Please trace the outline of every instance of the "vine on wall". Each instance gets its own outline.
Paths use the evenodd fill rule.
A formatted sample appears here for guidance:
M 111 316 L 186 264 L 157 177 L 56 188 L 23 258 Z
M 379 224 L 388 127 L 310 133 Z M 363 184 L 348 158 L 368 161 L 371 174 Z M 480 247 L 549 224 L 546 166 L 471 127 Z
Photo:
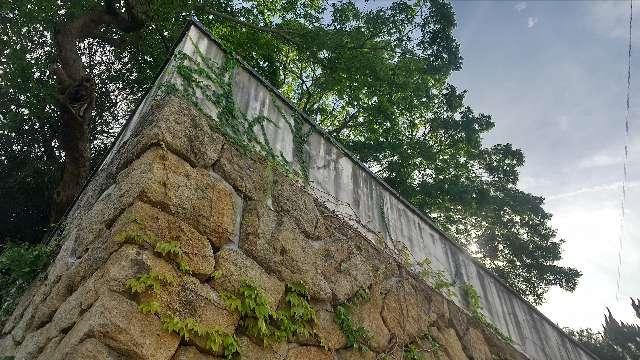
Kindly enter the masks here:
M 505 334 L 491 322 L 487 318 L 483 311 L 480 301 L 480 297 L 474 286 L 468 283 L 464 283 L 461 287 L 467 307 L 473 318 L 475 320 L 480 324 L 487 328 L 499 338 L 503 341 L 509 344 L 513 344 L 513 339 L 509 336 Z
M 270 144 L 266 128 L 267 123 L 278 128 L 277 123 L 265 115 L 258 115 L 250 117 L 238 107 L 233 95 L 233 81 L 236 70 L 237 63 L 232 55 L 227 55 L 221 64 L 204 55 L 193 40 L 189 38 L 195 50 L 195 57 L 179 50 L 174 56 L 173 60 L 175 72 L 181 81 L 172 81 L 162 84 L 157 96 L 177 95 L 190 103 L 201 113 L 209 119 L 210 126 L 216 131 L 221 133 L 239 149 L 246 153 L 257 152 L 265 156 L 271 162 L 275 162 L 288 172 L 294 173 L 302 179 L 308 179 L 308 161 L 304 152 L 304 148 L 313 130 L 297 112 L 289 115 L 281 108 L 277 100 L 272 95 L 271 99 L 272 105 L 278 112 L 289 128 L 293 137 L 293 155 L 300 169 L 295 169 L 281 153 L 276 153 Z M 215 118 L 206 110 L 198 99 L 202 99 L 215 106 Z
M 364 302 L 369 301 L 370 297 L 368 291 L 364 289 L 359 289 L 353 296 L 346 301 L 337 305 L 335 308 L 335 312 L 336 322 L 345 336 L 347 344 L 347 347 L 352 347 L 357 350 L 362 351 L 369 351 L 367 344 L 369 342 L 370 336 L 369 330 L 362 326 L 355 323 L 352 318 L 354 308 Z

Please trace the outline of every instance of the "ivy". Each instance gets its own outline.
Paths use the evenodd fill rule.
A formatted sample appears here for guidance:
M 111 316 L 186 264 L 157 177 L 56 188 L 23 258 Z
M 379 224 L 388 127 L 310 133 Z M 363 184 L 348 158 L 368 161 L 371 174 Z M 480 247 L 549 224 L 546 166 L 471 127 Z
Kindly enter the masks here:
M 196 44 L 189 38 L 196 50 L 195 57 L 183 52 L 177 52 L 174 56 L 174 69 L 180 80 L 179 82 L 167 82 L 161 85 L 158 96 L 177 95 L 189 102 L 201 113 L 209 119 L 210 126 L 216 131 L 221 133 L 240 150 L 246 153 L 257 152 L 277 163 L 288 173 L 295 173 L 297 177 L 308 178 L 307 163 L 304 153 L 304 147 L 312 131 L 310 127 L 305 130 L 305 121 L 296 113 L 292 119 L 281 110 L 276 99 L 272 98 L 272 105 L 277 109 L 290 128 L 293 136 L 294 155 L 301 170 L 299 174 L 281 153 L 277 155 L 270 145 L 266 131 L 265 124 L 277 125 L 273 120 L 263 115 L 258 115 L 251 118 L 237 107 L 233 94 L 233 78 L 236 68 L 236 60 L 231 56 L 226 56 L 223 62 L 219 63 L 203 54 Z M 198 99 L 202 99 L 215 106 L 216 110 L 215 118 L 201 105 Z
M 450 298 L 456 297 L 456 294 L 454 290 L 454 283 L 449 280 L 447 275 L 445 271 L 439 270 L 434 270 L 431 264 L 431 260 L 425 257 L 422 261 L 418 262 L 418 273 L 419 277 L 429 283 L 434 289 L 440 292 L 446 296 Z
M 263 290 L 253 284 L 246 282 L 239 288 L 238 296 L 223 293 L 223 299 L 231 310 L 236 311 L 240 314 L 240 325 L 247 334 L 253 337 L 262 339 L 264 343 L 275 342 L 288 342 L 297 336 L 306 337 L 312 335 L 311 324 L 316 321 L 316 313 L 309 303 L 309 293 L 302 283 L 293 283 L 287 284 L 286 289 L 284 305 L 276 311 L 271 310 Z
M 480 297 L 476 289 L 470 283 L 464 283 L 461 287 L 467 307 L 473 318 L 479 323 L 490 330 L 493 333 L 501 340 L 509 344 L 513 343 L 513 339 L 509 336 L 503 333 L 503 332 L 487 319 L 483 311 L 480 301 Z
M 291 116 L 291 120 L 289 122 L 289 117 L 283 109 L 278 105 L 278 101 L 272 96 L 272 103 L 282 118 L 287 120 L 287 124 L 292 134 L 294 157 L 297 161 L 304 179 L 308 181 L 308 170 L 309 166 L 307 156 L 306 158 L 304 148 L 313 132 L 312 128 L 307 122 L 298 112 L 294 111 Z
M 370 335 L 369 331 L 363 326 L 355 324 L 352 318 L 353 309 L 360 304 L 369 300 L 369 293 L 364 289 L 359 289 L 350 299 L 336 306 L 335 311 L 335 318 L 337 324 L 345 336 L 347 343 L 347 347 L 352 347 L 357 350 L 362 351 L 367 351 L 369 350 L 366 344 L 369 341 Z
M 275 335 L 275 339 L 279 341 L 286 341 L 294 336 L 307 337 L 311 335 L 310 324 L 316 321 L 316 315 L 315 311 L 309 303 L 309 294 L 306 288 L 300 283 L 291 283 L 287 285 L 285 297 L 285 305 L 279 310 L 275 312 L 275 319 L 279 325 L 276 329 Z

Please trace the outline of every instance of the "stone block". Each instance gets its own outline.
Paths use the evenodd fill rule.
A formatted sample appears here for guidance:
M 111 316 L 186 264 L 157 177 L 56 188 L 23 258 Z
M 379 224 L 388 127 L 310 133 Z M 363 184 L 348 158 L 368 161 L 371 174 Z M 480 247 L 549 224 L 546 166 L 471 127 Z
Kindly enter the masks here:
M 397 339 L 401 343 L 407 343 L 417 338 L 426 333 L 429 326 L 437 317 L 430 312 L 430 305 L 424 294 L 417 290 L 417 286 L 412 278 L 406 277 L 397 281 L 389 290 L 385 297 L 383 305 L 382 314 L 383 319 L 389 330 Z
M 258 264 L 269 272 L 277 274 L 280 279 L 286 282 L 293 282 L 300 281 L 306 286 L 312 298 L 320 300 L 331 300 L 331 290 L 322 273 L 323 267 L 323 259 L 319 256 L 317 247 L 313 246 L 310 241 L 302 234 L 289 218 L 277 219 L 275 213 L 256 202 L 251 202 L 244 212 L 241 228 L 240 248 L 249 256 L 255 260 Z
M 115 351 L 94 338 L 90 338 L 83 341 L 72 349 L 66 360 L 128 360 L 125 356 Z
M 154 315 L 144 315 L 139 312 L 135 303 L 116 293 L 104 293 L 96 302 L 82 317 L 66 335 L 57 348 L 53 360 L 66 359 L 71 349 L 85 339 L 93 337 L 102 343 L 127 357 L 147 360 L 170 359 L 177 349 L 179 342 L 178 336 L 163 330 L 160 320 Z
M 324 221 L 316 205 L 314 197 L 300 183 L 281 175 L 276 177 L 272 197 L 275 210 L 293 220 L 296 225 L 302 232 L 307 237 L 314 240 L 322 240 L 322 236 L 326 234 Z
M 130 138 L 126 141 L 118 152 L 117 157 L 111 166 L 120 170 L 151 147 L 156 146 L 163 146 L 168 150 L 184 159 L 195 167 L 210 168 L 218 158 L 224 141 L 221 135 L 212 130 L 211 120 L 198 111 L 184 100 L 177 97 L 170 96 L 160 101 L 153 103 L 148 111 L 140 117 L 139 121 Z
M 272 310 L 276 310 L 285 289 L 284 284 L 275 277 L 269 274 L 263 269 L 253 260 L 245 255 L 242 251 L 238 249 L 225 248 L 216 253 L 216 259 L 217 263 L 216 270 L 220 272 L 221 276 L 213 281 L 213 286 L 216 290 L 228 292 L 233 294 L 237 293 L 242 285 L 247 282 L 252 283 L 264 290 L 269 306 Z
M 460 338 L 464 352 L 468 355 L 470 359 L 479 360 L 492 360 L 492 355 L 487 344 L 484 339 L 481 332 L 474 328 L 470 328 L 466 335 L 461 337 Z
M 176 352 L 171 360 L 220 360 L 224 359 L 224 358 L 211 355 L 199 352 L 197 348 L 193 346 L 180 346 Z
M 332 353 L 319 347 L 311 346 L 296 346 L 291 348 L 290 348 L 287 354 L 287 360 L 333 360 L 334 358 Z
M 372 350 L 378 352 L 384 352 L 387 348 L 391 338 L 390 333 L 385 324 L 381 315 L 381 311 L 383 306 L 383 302 L 384 298 L 380 292 L 380 288 L 378 284 L 374 283 L 371 287 L 369 300 L 357 305 L 354 308 L 352 317 L 355 323 L 362 326 L 368 330 L 370 335 L 369 345 Z
M 264 346 L 257 344 L 247 337 L 243 336 L 238 337 L 240 358 L 250 360 L 280 360 L 285 359 L 287 351 L 287 344 L 283 343 L 277 344 L 269 344 Z
M 369 351 L 360 351 L 352 348 L 350 349 L 346 349 L 340 350 L 336 352 L 336 356 L 338 360 L 376 360 L 376 353 Z M 387 359 L 386 357 L 381 359 Z M 403 358 L 398 358 L 401 359 Z
M 212 288 L 206 284 L 201 283 L 196 279 L 189 276 L 181 276 L 176 279 L 176 283 L 163 286 L 158 292 L 150 292 L 143 294 L 140 301 L 157 301 L 165 311 L 168 311 L 182 319 L 190 318 L 195 320 L 201 325 L 205 327 L 218 329 L 228 334 L 234 334 L 240 316 L 228 310 L 226 306 Z
M 336 322 L 334 313 L 321 309 L 316 311 L 316 321 L 313 325 L 313 329 L 320 340 L 321 344 L 328 349 L 333 350 L 342 348 L 346 346 L 346 338 Z
M 140 200 L 176 217 L 192 227 L 201 234 L 207 237 L 214 247 L 219 248 L 225 244 L 235 242 L 237 235 L 238 218 L 242 205 L 241 201 L 230 185 L 223 181 L 220 177 L 209 171 L 202 169 L 194 169 L 190 165 L 166 150 L 157 147 L 149 150 L 120 174 L 119 181 L 126 189 L 122 192 L 128 192 L 134 198 L 139 195 Z
M 446 355 L 448 359 L 453 360 L 468 360 L 468 358 L 464 352 L 461 344 L 459 339 L 456 334 L 455 330 L 450 328 L 438 329 L 434 327 L 430 327 L 429 332 L 430 336 L 440 344 L 440 351 Z
M 226 143 L 223 147 L 221 157 L 214 167 L 214 171 L 222 177 L 240 193 L 246 198 L 250 200 L 264 200 L 270 196 L 273 179 L 273 171 L 262 157 L 261 158 L 255 154 L 243 154 L 230 143 Z
M 211 275 L 215 266 L 215 259 L 211 245 L 206 237 L 202 235 L 184 222 L 150 205 L 137 201 L 121 215 L 112 228 L 111 233 L 120 242 L 124 234 L 140 234 L 144 239 L 145 245 L 153 249 L 158 242 L 175 242 L 179 244 L 182 254 L 181 259 L 187 264 L 194 275 L 201 278 L 205 278 Z

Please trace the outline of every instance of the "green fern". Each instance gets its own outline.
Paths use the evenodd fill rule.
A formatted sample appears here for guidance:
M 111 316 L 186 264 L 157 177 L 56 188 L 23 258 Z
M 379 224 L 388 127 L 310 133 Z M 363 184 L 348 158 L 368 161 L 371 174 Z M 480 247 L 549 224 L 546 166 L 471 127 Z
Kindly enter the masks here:
M 160 314 L 161 310 L 161 306 L 158 302 L 154 301 L 147 301 L 149 302 L 144 302 L 138 305 L 138 309 L 141 313 L 146 314 L 156 314 L 154 315 Z
M 188 341 L 193 337 L 196 336 L 204 339 L 205 347 L 208 350 L 215 353 L 222 352 L 227 360 L 236 357 L 239 353 L 238 340 L 234 335 L 230 335 L 221 330 L 210 327 L 203 326 L 195 320 L 190 318 L 182 319 L 172 314 L 168 314 L 161 317 L 162 325 L 166 331 L 178 334 L 183 340 Z
M 266 343 L 273 342 L 287 342 L 298 336 L 305 337 L 311 335 L 310 325 L 316 321 L 316 312 L 309 303 L 309 295 L 307 289 L 300 283 L 287 284 L 284 305 L 281 309 L 274 311 L 269 308 L 267 299 L 262 289 L 250 283 L 244 283 L 240 288 L 237 296 L 229 294 L 222 294 L 223 299 L 231 310 L 238 312 L 241 316 L 240 323 L 245 332 L 251 336 L 261 339 Z
M 192 271 L 189 265 L 182 259 L 179 259 L 176 261 L 178 269 L 183 273 L 187 274 L 191 274 L 192 272 Z
M 352 318 L 353 308 L 364 302 L 369 301 L 370 297 L 368 290 L 364 289 L 359 289 L 350 299 L 336 306 L 335 311 L 335 316 L 336 322 L 346 338 L 348 347 L 352 347 L 360 351 L 367 351 L 369 350 L 366 344 L 368 343 L 371 336 L 367 328 L 355 324 Z
M 115 241 L 125 243 L 130 243 L 138 245 L 143 245 L 146 243 L 151 244 L 151 245 L 157 242 L 154 234 L 144 232 L 138 229 L 128 229 L 118 233 L 115 237 Z
M 171 276 L 151 271 L 153 272 L 148 273 L 140 275 L 134 278 L 128 279 L 126 282 L 126 287 L 130 289 L 133 294 L 138 293 L 143 293 L 149 290 L 154 292 L 158 292 L 164 284 L 175 284 L 175 279 Z
M 179 243 L 173 241 L 171 242 L 160 242 L 156 243 L 154 250 L 159 253 L 164 257 L 168 255 L 178 258 L 182 255 L 182 251 Z
M 212 272 L 210 276 L 211 281 L 212 280 L 216 280 L 222 277 L 223 273 L 221 270 L 217 270 L 213 272 Z

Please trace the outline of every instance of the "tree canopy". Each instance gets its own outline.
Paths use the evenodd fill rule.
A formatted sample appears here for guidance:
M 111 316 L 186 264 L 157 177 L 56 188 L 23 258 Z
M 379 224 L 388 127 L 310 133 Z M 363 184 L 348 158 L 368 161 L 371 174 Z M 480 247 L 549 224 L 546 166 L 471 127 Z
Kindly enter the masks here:
M 602 360 L 629 360 L 640 359 L 640 326 L 635 324 L 618 321 L 608 309 L 604 317 L 605 320 L 602 331 L 597 332 L 589 329 L 583 329 L 575 330 L 567 329 L 569 334 Z M 635 313 L 638 320 L 640 320 L 640 299 L 635 299 L 631 298 L 631 305 Z
M 68 150 L 64 146 L 70 134 L 62 97 L 78 86 L 61 83 L 57 69 L 69 68 L 63 52 L 77 50 L 84 73 L 79 75 L 93 93 L 87 112 L 81 114 L 88 127 L 87 166 L 97 163 L 137 100 L 153 80 L 188 17 L 195 16 L 228 48 L 238 54 L 415 206 L 426 213 L 515 290 L 533 302 L 540 303 L 551 285 L 573 290 L 581 273 L 575 269 L 559 266 L 562 240 L 557 239 L 541 197 L 517 189 L 518 171 L 524 163 L 523 153 L 509 144 L 484 145 L 482 138 L 494 125 L 489 115 L 477 113 L 465 103 L 465 93 L 448 82 L 451 73 L 462 68 L 461 50 L 453 34 L 456 24 L 452 5 L 442 0 L 395 1 L 381 7 L 373 2 L 305 0 L 252 1 L 210 0 L 145 0 L 62 2 L 55 0 L 31 2 L 7 0 L 0 3 L 0 196 L 0 231 L 5 241 L 37 243 L 49 224 L 55 189 L 70 170 Z M 69 45 L 65 40 L 71 25 L 91 15 L 104 21 L 94 29 L 82 24 Z

